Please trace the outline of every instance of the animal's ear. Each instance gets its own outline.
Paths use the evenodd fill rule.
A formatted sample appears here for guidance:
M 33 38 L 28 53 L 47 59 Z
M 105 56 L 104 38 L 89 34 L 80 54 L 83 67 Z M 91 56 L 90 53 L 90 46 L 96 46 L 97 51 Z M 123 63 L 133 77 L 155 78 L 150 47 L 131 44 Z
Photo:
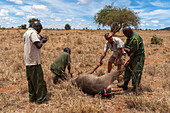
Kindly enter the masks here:
M 77 86 L 76 79 L 77 78 L 73 78 L 71 81 L 73 86 L 74 85 Z

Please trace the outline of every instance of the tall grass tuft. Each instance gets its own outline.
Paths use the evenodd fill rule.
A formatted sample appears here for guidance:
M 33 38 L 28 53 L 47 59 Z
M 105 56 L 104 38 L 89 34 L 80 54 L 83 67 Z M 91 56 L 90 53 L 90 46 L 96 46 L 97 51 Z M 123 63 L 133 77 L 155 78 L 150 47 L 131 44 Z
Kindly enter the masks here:
M 132 108 L 134 108 L 139 111 L 150 112 L 150 111 L 157 112 L 166 113 L 170 112 L 170 103 L 168 101 L 168 96 L 164 97 L 163 95 L 161 99 L 160 98 L 155 96 L 153 97 L 146 96 L 142 95 L 143 96 L 131 96 L 126 98 L 127 107 L 131 109 Z

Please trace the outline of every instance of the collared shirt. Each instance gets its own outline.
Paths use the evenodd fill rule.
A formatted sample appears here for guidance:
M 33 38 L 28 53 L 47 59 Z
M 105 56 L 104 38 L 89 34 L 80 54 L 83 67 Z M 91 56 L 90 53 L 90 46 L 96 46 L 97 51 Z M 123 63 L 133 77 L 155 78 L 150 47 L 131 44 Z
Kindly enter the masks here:
M 119 38 L 115 37 L 113 37 L 113 44 L 111 44 L 108 42 L 106 42 L 104 49 L 105 52 L 107 52 L 110 47 L 111 52 L 112 50 L 113 52 L 113 56 L 116 57 L 120 54 L 119 52 L 119 48 L 120 48 L 124 48 L 124 42 Z M 127 53 L 124 51 L 124 49 L 123 50 L 123 54 Z
M 133 33 L 131 37 L 127 37 L 127 39 L 125 43 L 125 47 L 130 49 L 130 53 L 128 53 L 128 57 L 130 55 L 132 51 L 135 51 L 134 56 L 137 56 L 143 53 L 144 53 L 145 50 L 144 49 L 143 39 L 135 32 L 133 30 Z
M 41 37 L 39 36 L 37 31 L 36 30 L 32 28 L 28 28 L 28 30 L 24 33 L 23 37 L 24 43 L 24 61 L 26 66 L 33 65 L 37 65 L 42 63 L 40 61 L 41 49 L 38 49 L 34 43 L 35 42 L 39 42 L 40 40 L 39 38 Z
M 60 69 L 64 71 L 65 73 L 66 65 L 67 67 L 68 63 L 72 63 L 71 62 L 70 54 L 66 52 L 62 52 L 59 56 L 58 55 L 54 62 L 51 66 L 52 69 L 55 70 L 60 70 Z

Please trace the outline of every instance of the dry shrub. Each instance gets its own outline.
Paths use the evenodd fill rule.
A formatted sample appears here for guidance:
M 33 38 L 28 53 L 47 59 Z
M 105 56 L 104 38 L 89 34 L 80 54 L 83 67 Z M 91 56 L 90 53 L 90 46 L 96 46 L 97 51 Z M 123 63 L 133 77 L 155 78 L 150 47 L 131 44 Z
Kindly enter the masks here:
M 162 45 L 163 39 L 160 38 L 155 35 L 153 36 L 152 36 L 151 40 L 151 44 L 155 44 Z
M 80 45 L 84 44 L 83 43 L 81 38 L 78 38 L 77 40 L 77 44 Z
M 126 97 L 126 99 L 127 107 L 131 109 L 132 108 L 134 108 L 139 111 L 150 112 L 152 111 L 155 112 L 167 113 L 170 112 L 170 104 L 168 98 L 169 100 L 168 96 L 161 95 L 160 97 L 155 97 L 157 96 L 152 97 L 148 97 L 143 95 L 141 96 L 136 96 Z M 161 100 L 160 98 L 161 96 Z
M 76 49 L 76 52 L 79 54 L 83 54 L 83 50 L 79 49 Z
M 164 80 L 163 85 L 162 84 L 163 89 L 170 91 L 170 80 L 169 79 L 165 79 L 167 80 Z

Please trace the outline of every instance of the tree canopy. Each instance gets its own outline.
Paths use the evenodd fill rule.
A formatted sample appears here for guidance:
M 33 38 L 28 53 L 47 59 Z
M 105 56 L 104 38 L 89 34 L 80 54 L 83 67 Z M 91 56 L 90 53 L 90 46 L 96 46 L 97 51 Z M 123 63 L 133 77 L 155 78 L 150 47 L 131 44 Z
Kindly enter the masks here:
M 29 21 L 29 27 L 32 27 L 32 24 L 36 21 L 40 22 L 40 20 L 35 18 L 31 18 L 33 19 L 29 19 L 28 23 Z
M 97 23 L 99 25 L 108 26 L 111 28 L 111 32 L 113 32 L 113 36 L 116 32 L 120 32 L 119 31 L 122 27 L 129 26 L 134 26 L 136 28 L 138 27 L 139 21 L 139 16 L 138 18 L 137 13 L 127 8 L 119 8 L 114 6 L 113 3 L 111 5 L 107 5 L 96 14 L 95 13 L 94 19 L 96 24 Z
M 68 24 L 65 25 L 65 30 L 70 30 L 71 28 L 72 27 Z
M 24 25 L 18 26 L 18 27 L 22 29 L 26 29 L 26 24 L 22 24 Z

